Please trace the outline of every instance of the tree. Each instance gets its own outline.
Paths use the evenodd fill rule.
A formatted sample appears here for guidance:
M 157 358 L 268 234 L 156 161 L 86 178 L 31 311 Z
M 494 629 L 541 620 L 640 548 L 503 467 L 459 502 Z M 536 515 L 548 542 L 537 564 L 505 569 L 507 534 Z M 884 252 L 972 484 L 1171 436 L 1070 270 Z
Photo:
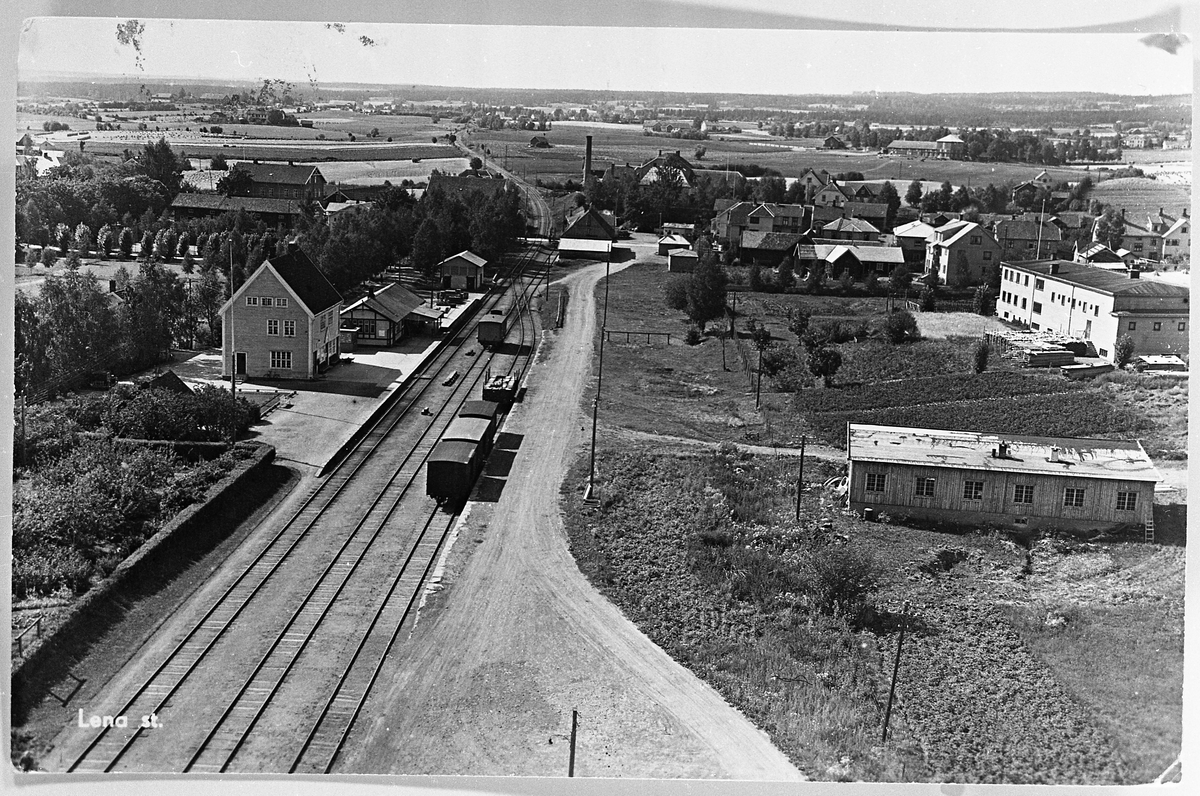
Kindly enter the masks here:
M 435 221 L 428 216 L 419 226 L 413 240 L 411 257 L 413 266 L 427 277 L 435 277 L 434 270 L 442 258 L 442 249 L 441 235 Z
M 122 255 L 125 259 L 132 257 L 132 252 L 134 241 L 133 229 L 127 226 L 122 228 L 119 237 L 119 248 Z
M 908 310 L 898 310 L 890 313 L 884 320 L 882 330 L 886 338 L 894 344 L 898 344 L 917 339 L 920 335 L 915 317 Z
M 669 308 L 680 311 L 686 311 L 688 300 L 687 278 L 681 276 L 668 280 L 663 287 L 664 301 Z
M 694 156 L 696 160 L 702 160 L 705 156 L 707 152 L 706 146 L 700 145 L 695 148 L 694 152 Z
M 92 242 L 91 235 L 91 231 L 87 225 L 81 222 L 75 229 L 73 239 L 72 249 L 80 255 L 87 255 L 90 251 Z
M 799 339 L 803 337 L 808 328 L 810 323 L 811 315 L 801 307 L 796 307 L 793 311 L 788 326 L 789 330 Z
M 756 263 L 750 266 L 748 276 L 748 287 L 753 292 L 759 292 L 763 291 L 765 287 L 760 266 Z
M 145 175 L 152 180 L 157 180 L 172 193 L 177 192 L 180 184 L 182 168 L 180 161 L 164 138 L 160 138 L 158 142 L 146 144 L 138 158 L 138 164 Z
M 795 285 L 795 268 L 793 258 L 789 255 L 783 259 L 779 267 L 777 282 L 781 290 L 785 291 Z
M 895 188 L 889 180 L 882 185 L 879 195 L 880 202 L 886 204 L 888 208 L 885 224 L 885 231 L 891 229 L 895 219 L 895 215 L 901 204 L 900 198 Z
M 979 340 L 975 345 L 973 351 L 974 372 L 978 374 L 986 371 L 989 360 L 990 348 L 986 340 Z
M 917 206 L 921 204 L 923 193 L 921 181 L 914 179 L 909 185 L 905 195 L 905 201 L 911 206 Z
M 236 168 L 229 170 L 218 181 L 216 185 L 217 191 L 227 196 L 249 196 L 253 185 L 253 179 L 249 171 Z
M 228 170 L 228 165 L 225 156 L 219 153 L 212 156 L 209 166 L 210 170 L 219 170 L 224 171 Z
M 977 287 L 974 292 L 972 298 L 972 311 L 976 314 L 986 317 L 993 315 L 995 311 L 996 300 L 994 291 L 988 285 L 984 284 Z
M 471 158 L 469 162 L 469 166 L 471 170 L 477 171 L 482 169 L 484 165 L 482 159 L 476 156 Z
M 1125 230 L 1124 217 L 1108 206 L 1096 222 L 1095 239 L 1114 251 L 1121 247 Z
M 923 312 L 931 312 L 936 311 L 936 298 L 934 290 L 931 286 L 926 286 L 921 292 L 919 299 L 919 306 Z
M 689 318 L 703 331 L 707 322 L 723 315 L 726 311 L 727 279 L 726 275 L 713 255 L 700 258 L 688 282 L 688 298 L 686 310 Z
M 756 201 L 763 203 L 782 203 L 787 190 L 786 180 L 781 176 L 776 175 L 762 176 L 753 190 Z
M 1114 362 L 1118 368 L 1122 368 L 1129 364 L 1135 354 L 1135 343 L 1132 337 L 1127 334 L 1118 337 L 1114 346 Z
M 902 290 L 906 290 L 911 284 L 913 277 L 911 272 L 906 265 L 901 264 L 896 266 L 892 271 L 890 275 L 890 281 L 892 289 L 897 292 Z
M 822 379 L 824 386 L 831 387 L 833 378 L 842 364 L 842 356 L 836 349 L 825 347 L 813 348 L 809 353 L 807 362 L 809 370 L 813 375 Z

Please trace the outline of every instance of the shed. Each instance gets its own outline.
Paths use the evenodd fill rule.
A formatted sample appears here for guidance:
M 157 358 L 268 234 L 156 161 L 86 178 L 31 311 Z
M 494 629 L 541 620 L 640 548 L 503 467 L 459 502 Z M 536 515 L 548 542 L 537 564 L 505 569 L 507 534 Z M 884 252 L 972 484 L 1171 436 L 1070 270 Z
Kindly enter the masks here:
M 848 490 L 851 508 L 958 523 L 1016 528 L 1055 528 L 1065 530 L 1106 530 L 1152 522 L 1154 486 L 1162 478 L 1137 440 L 1042 437 L 858 424 L 847 425 Z
M 698 253 L 689 249 L 677 249 L 672 251 L 668 255 L 668 272 L 675 273 L 692 273 L 699 261 L 699 257 Z
M 676 249 L 685 249 L 690 248 L 691 244 L 685 236 L 672 234 L 659 238 L 657 254 L 664 256 Z
M 438 264 L 439 271 L 443 288 L 462 289 L 470 291 L 475 290 L 480 287 L 484 279 L 484 269 L 487 263 L 485 259 L 467 250 L 466 250 L 445 259 Z

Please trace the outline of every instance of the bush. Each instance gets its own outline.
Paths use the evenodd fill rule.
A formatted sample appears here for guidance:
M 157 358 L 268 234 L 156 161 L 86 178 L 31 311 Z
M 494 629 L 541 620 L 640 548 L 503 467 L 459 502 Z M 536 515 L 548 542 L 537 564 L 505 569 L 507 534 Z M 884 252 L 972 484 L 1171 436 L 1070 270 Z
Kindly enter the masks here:
M 878 288 L 879 277 L 877 272 L 871 271 L 864 277 L 863 284 L 864 289 L 870 294 L 873 294 L 877 292 Z
M 975 345 L 973 350 L 974 370 L 978 374 L 984 373 L 987 369 L 990 352 L 990 348 L 986 340 L 980 340 Z
M 912 313 L 906 310 L 898 310 L 889 314 L 884 320 L 882 326 L 882 332 L 891 343 L 898 344 L 913 340 L 919 339 L 919 333 L 916 320 Z
M 702 333 L 699 327 L 695 325 L 690 325 L 685 335 L 685 342 L 689 345 L 698 345 L 702 340 Z
M 806 578 L 808 594 L 816 607 L 824 613 L 842 617 L 852 623 L 859 623 L 872 607 L 871 600 L 879 587 L 883 573 L 882 565 L 868 550 L 848 545 L 832 545 L 817 549 L 805 563 Z
M 931 287 L 927 287 L 920 292 L 919 305 L 922 312 L 931 312 L 936 311 L 936 297 L 934 291 Z
M 666 282 L 663 287 L 664 301 L 667 306 L 672 309 L 681 311 L 686 310 L 687 304 L 687 277 L 676 277 Z
M 832 386 L 833 377 L 842 364 L 842 356 L 836 349 L 828 348 L 818 348 L 810 351 L 808 359 L 808 368 L 813 375 L 822 378 L 823 382 L 826 387 Z
M 1114 362 L 1118 368 L 1124 368 L 1133 358 L 1135 354 L 1135 342 L 1129 335 L 1125 334 L 1118 337 L 1114 346 Z

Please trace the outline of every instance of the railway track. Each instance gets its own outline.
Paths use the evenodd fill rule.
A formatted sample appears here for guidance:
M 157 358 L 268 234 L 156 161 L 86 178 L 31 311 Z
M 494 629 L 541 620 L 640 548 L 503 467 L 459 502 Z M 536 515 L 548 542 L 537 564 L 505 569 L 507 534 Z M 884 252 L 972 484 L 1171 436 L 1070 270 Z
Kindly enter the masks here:
M 425 460 L 448 422 L 496 361 L 497 354 L 462 357 L 457 350 L 436 359 L 416 383 L 310 495 L 114 715 L 137 716 L 154 714 L 165 718 L 183 691 L 202 679 L 226 637 L 253 629 L 271 643 L 253 656 L 242 655 L 235 669 L 241 686 L 229 689 L 227 679 L 217 700 L 207 699 L 222 706 L 215 718 L 209 710 L 204 734 L 185 741 L 187 758 L 179 769 L 184 771 L 226 771 L 259 729 L 277 729 L 270 711 L 298 690 L 310 704 L 313 684 L 322 678 L 306 676 L 306 666 L 337 659 L 348 637 L 359 639 L 351 657 L 329 692 L 321 712 L 292 758 L 291 770 L 330 770 L 406 620 L 458 512 L 445 517 L 413 484 L 418 482 Z M 245 614 L 253 605 L 261 611 L 278 600 L 270 595 L 288 580 L 289 566 L 308 548 L 336 546 L 299 600 L 292 596 L 288 616 L 272 628 L 255 627 L 256 620 Z M 111 771 L 130 757 L 137 741 L 165 731 L 141 726 L 101 728 L 69 767 L 68 771 Z M 510 280 L 526 310 L 537 280 L 522 280 L 522 274 L 541 255 L 530 249 L 511 269 Z M 413 407 L 436 399 L 439 407 L 415 437 L 395 438 L 396 428 L 413 421 Z M 531 357 L 524 347 L 533 324 L 528 312 L 522 313 L 517 353 L 506 363 L 508 372 L 522 375 Z M 348 526 L 342 503 L 366 506 Z M 447 388 L 438 378 L 458 366 L 465 372 Z M 377 568 L 394 575 L 381 599 Z M 173 770 L 158 760 L 150 760 L 154 770 Z M 471 324 L 461 340 L 469 341 Z M 257 658 L 251 669 L 245 657 Z

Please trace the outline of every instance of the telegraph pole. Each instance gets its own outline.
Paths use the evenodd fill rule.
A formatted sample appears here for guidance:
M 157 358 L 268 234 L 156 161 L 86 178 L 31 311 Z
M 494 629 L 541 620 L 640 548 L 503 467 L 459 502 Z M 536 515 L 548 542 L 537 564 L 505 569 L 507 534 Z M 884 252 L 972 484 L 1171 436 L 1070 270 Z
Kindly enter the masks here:
M 603 369 L 603 356 L 606 333 L 606 326 L 610 271 L 611 267 L 611 246 L 606 263 L 605 285 L 600 346 L 599 351 L 599 363 L 596 394 L 593 401 L 593 411 L 591 435 L 591 446 L 589 476 L 589 481 L 587 493 L 588 497 L 594 497 L 594 487 L 598 408 L 601 393 Z
M 885 712 L 882 734 L 882 742 L 886 742 L 889 721 L 893 703 L 901 656 L 901 652 L 907 621 L 907 615 L 909 604 L 907 600 L 903 605 L 901 613 L 901 624 L 888 700 Z
M 763 349 L 759 346 L 759 351 L 756 386 L 756 409 L 759 409 L 760 405 L 761 384 L 762 370 L 762 361 Z
M 568 777 L 574 777 L 576 749 L 577 725 L 577 719 L 578 717 L 577 710 L 572 709 L 572 720 L 569 751 L 569 758 Z
M 797 486 L 796 511 L 795 518 L 797 522 L 800 520 L 801 514 L 802 495 L 804 486 L 804 466 L 805 452 L 806 436 L 802 436 L 800 451 L 800 465 Z
M 231 379 L 231 395 L 236 399 L 236 350 L 234 330 L 234 320 L 235 308 L 233 300 L 234 292 L 234 279 L 233 246 L 232 235 L 229 239 L 230 257 L 229 286 L 230 297 L 229 304 L 229 323 Z

